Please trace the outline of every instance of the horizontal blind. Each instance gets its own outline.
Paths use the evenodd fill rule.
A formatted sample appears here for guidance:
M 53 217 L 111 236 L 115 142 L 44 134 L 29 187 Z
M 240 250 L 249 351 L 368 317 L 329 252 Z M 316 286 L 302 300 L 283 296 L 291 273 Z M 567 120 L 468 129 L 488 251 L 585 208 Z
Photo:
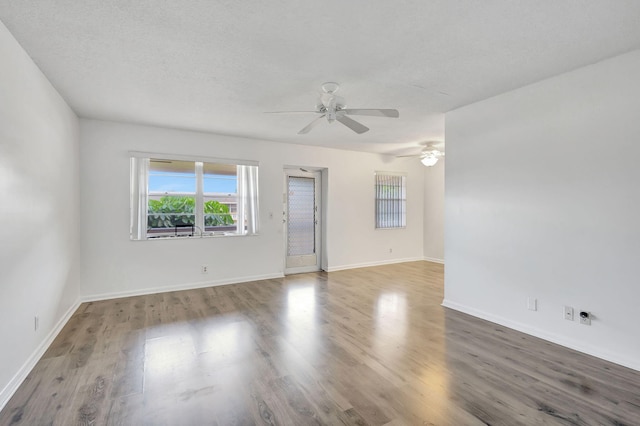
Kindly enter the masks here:
M 402 228 L 406 227 L 406 191 L 405 184 L 406 176 L 397 174 L 376 173 L 375 178 L 375 202 L 376 228 L 382 229 L 395 228 Z

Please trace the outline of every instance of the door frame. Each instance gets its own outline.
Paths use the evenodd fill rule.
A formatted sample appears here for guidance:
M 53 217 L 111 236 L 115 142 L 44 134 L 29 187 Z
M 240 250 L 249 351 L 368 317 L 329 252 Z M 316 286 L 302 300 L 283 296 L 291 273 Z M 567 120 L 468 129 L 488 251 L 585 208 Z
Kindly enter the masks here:
M 324 228 L 324 221 L 325 211 L 323 200 L 325 182 L 323 169 L 308 167 L 285 167 L 283 175 L 283 254 L 283 267 L 284 275 L 321 271 L 323 267 Z M 288 176 L 314 178 L 315 182 L 316 221 L 315 232 L 315 244 L 316 264 L 309 266 L 293 267 L 287 268 L 288 236 Z

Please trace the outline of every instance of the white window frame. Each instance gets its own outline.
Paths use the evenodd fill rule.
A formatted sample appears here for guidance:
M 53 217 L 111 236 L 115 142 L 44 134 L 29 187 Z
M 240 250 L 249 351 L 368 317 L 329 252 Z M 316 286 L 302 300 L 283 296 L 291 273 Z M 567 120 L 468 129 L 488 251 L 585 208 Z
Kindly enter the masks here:
M 406 228 L 406 205 L 407 201 L 406 192 L 406 183 L 407 173 L 376 171 L 374 177 L 375 229 L 402 229 Z
M 155 233 L 151 235 L 147 233 L 147 217 L 149 198 L 149 168 L 151 159 L 158 160 L 187 161 L 195 163 L 196 188 L 194 213 L 195 217 L 194 234 L 178 235 L 182 237 L 242 236 L 259 234 L 258 177 L 258 169 L 259 165 L 258 161 L 213 158 L 207 157 L 141 152 L 131 151 L 130 156 L 130 240 L 136 240 L 163 239 L 177 237 L 175 233 Z M 204 194 L 203 163 L 224 164 L 237 166 L 237 192 L 238 196 L 237 205 L 236 231 L 218 231 L 206 232 L 204 222 Z

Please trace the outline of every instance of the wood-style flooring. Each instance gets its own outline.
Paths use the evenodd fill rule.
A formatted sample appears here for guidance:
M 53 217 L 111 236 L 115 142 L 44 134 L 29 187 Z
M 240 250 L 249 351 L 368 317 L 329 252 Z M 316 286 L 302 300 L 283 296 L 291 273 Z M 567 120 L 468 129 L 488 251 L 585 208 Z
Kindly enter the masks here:
M 134 297 L 82 304 L 1 413 L 0 425 L 434 425 L 640 425 L 640 372 L 633 371 L 440 306 L 443 296 L 443 266 L 427 262 L 416 262 L 328 273 L 313 273 L 241 284 Z

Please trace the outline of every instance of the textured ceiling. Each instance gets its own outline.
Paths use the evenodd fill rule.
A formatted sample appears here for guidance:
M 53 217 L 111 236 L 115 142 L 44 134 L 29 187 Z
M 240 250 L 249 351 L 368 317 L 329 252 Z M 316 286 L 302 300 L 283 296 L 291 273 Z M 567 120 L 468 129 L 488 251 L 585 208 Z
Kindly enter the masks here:
M 422 140 L 444 140 L 444 112 L 612 56 L 640 48 L 640 2 L 635 0 L 537 0 L 343 1 L 178 0 L 174 1 L 72 0 L 26 1 L 1 1 L 0 18 L 79 116 L 189 129 L 293 143 L 320 145 L 373 152 L 404 153 L 415 151 Z M 323 123 L 304 136 L 296 133 L 313 119 L 313 115 L 269 115 L 263 111 L 313 109 L 320 85 L 326 81 L 337 81 L 350 108 L 397 108 L 401 118 L 357 117 L 372 130 L 359 136 L 339 123 Z

